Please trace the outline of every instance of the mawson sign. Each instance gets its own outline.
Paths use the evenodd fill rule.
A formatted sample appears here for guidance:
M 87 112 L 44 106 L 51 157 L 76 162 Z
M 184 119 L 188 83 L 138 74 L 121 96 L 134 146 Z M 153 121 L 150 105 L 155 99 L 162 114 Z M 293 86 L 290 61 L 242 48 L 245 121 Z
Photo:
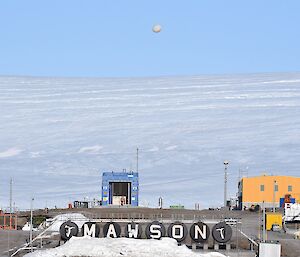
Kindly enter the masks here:
M 189 231 L 185 223 L 177 222 L 172 223 L 166 228 L 160 221 L 155 221 L 146 224 L 146 225 L 143 235 L 142 225 L 137 223 L 132 222 L 123 224 L 125 237 L 139 239 L 143 237 L 144 234 L 147 239 L 159 239 L 166 236 L 173 238 L 180 242 L 184 241 L 189 233 L 192 240 L 197 243 L 205 243 L 209 238 L 211 233 L 214 240 L 221 244 L 228 242 L 232 236 L 232 230 L 230 226 L 224 222 L 221 222 L 214 225 L 211 232 L 209 227 L 207 224 L 200 222 L 195 223 L 190 226 Z M 60 233 L 62 240 L 69 240 L 73 236 L 83 236 L 100 237 L 101 231 L 102 229 L 102 237 L 108 237 L 117 238 L 121 236 L 121 224 L 114 222 L 109 222 L 105 224 L 101 230 L 99 224 L 92 222 L 85 223 L 81 228 L 81 232 L 79 235 L 79 228 L 73 221 L 67 221 L 62 224 L 60 228 Z

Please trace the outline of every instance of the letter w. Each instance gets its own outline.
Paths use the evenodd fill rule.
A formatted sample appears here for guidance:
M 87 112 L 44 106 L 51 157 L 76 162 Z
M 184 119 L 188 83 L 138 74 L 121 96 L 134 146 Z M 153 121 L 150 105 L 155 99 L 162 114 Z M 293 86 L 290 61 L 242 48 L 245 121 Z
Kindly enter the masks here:
M 132 238 L 137 238 L 138 236 L 138 224 L 135 224 L 135 228 L 133 229 L 131 225 L 132 224 L 128 224 L 128 237 L 130 238 L 134 237 Z

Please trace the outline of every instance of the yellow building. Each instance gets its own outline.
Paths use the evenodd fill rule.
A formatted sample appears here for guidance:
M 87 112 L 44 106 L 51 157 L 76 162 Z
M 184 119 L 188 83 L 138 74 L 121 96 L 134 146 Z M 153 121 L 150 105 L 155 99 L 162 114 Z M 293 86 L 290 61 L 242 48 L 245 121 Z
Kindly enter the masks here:
M 284 198 L 286 194 L 290 194 L 291 198 L 295 198 L 296 202 L 300 202 L 300 177 L 284 176 L 278 176 L 262 175 L 255 177 L 243 177 L 240 181 L 238 187 L 239 187 L 238 191 L 239 207 L 242 208 L 246 207 L 248 208 L 252 205 L 259 204 L 261 207 L 264 200 L 265 206 L 267 208 L 273 207 L 275 201 L 275 207 L 279 207 L 280 203 L 280 198 Z

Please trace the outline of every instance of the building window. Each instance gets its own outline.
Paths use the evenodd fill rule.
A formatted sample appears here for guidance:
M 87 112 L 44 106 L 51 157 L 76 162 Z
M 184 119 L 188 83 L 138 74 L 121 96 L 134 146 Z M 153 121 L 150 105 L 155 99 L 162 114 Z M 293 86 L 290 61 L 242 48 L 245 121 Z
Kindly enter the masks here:
M 289 185 L 288 188 L 288 192 L 292 192 L 292 185 Z
M 278 189 L 278 185 L 275 184 L 275 190 L 277 193 Z
M 260 185 L 260 191 L 263 192 L 265 188 L 264 185 Z

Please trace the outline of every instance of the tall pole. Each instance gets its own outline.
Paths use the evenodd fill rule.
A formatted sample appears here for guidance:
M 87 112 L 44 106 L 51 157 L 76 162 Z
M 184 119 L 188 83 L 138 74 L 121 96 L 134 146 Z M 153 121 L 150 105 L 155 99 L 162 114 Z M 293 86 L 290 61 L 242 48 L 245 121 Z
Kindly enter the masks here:
M 266 227 L 265 214 L 266 216 L 265 209 L 265 201 L 263 201 L 263 215 L 262 219 L 263 225 L 262 237 L 262 241 L 265 242 L 266 240 Z
M 228 176 L 227 171 L 227 167 L 229 163 L 229 161 L 225 160 L 224 163 L 225 168 L 224 171 L 224 205 L 225 209 L 227 205 L 227 174 Z
M 10 229 L 12 229 L 12 182 L 13 184 L 12 178 L 10 178 Z
M 32 237 L 33 239 L 32 231 L 33 233 L 33 204 L 34 198 L 31 199 L 30 212 L 30 238 L 31 252 L 33 252 Z
M 277 184 L 276 180 L 274 180 L 273 191 L 273 213 L 275 213 L 276 209 L 275 205 L 276 201 L 276 182 Z
M 9 216 L 10 214 L 9 218 L 9 222 L 8 237 L 8 256 L 10 256 L 10 231 L 12 228 L 12 178 L 10 178 L 10 207 Z M 15 225 L 16 227 L 16 224 Z
M 136 151 L 136 171 L 139 172 L 139 148 L 137 148 Z

